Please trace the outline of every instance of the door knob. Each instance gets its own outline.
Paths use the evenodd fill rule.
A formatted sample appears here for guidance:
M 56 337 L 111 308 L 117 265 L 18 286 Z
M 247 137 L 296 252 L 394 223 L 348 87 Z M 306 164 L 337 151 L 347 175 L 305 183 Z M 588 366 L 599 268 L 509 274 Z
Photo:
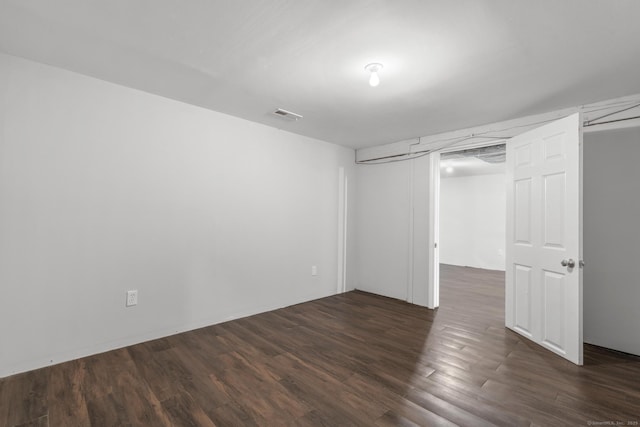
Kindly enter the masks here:
M 565 267 L 574 268 L 576 264 L 574 260 L 572 259 L 565 259 L 561 261 L 561 265 Z

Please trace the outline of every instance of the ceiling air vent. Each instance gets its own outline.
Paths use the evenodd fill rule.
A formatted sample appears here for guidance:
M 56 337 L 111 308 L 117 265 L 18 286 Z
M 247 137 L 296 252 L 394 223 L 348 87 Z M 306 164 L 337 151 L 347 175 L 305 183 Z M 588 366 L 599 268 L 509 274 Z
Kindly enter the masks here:
M 274 115 L 281 117 L 288 120 L 295 121 L 303 118 L 303 116 L 283 109 L 278 108 L 278 109 L 273 112 Z

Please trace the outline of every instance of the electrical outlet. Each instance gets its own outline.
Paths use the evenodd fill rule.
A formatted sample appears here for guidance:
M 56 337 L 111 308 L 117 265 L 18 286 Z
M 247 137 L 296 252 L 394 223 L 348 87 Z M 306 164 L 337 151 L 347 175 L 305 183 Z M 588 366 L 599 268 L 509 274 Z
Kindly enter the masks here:
M 316 267 L 315 265 L 311 267 L 311 274 L 312 276 L 316 276 L 318 275 L 317 266 Z
M 127 293 L 126 306 L 128 307 L 137 305 L 138 301 L 138 291 L 136 290 L 128 290 Z

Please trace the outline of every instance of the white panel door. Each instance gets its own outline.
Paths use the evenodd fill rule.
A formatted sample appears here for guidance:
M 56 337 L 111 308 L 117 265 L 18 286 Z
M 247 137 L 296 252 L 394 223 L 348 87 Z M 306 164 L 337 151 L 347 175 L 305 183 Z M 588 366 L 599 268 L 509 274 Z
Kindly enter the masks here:
M 579 113 L 513 137 L 507 144 L 507 220 L 505 322 L 507 327 L 580 366 L 583 361 L 582 313 L 582 280 L 579 262 L 582 253 L 581 196 L 581 134 Z

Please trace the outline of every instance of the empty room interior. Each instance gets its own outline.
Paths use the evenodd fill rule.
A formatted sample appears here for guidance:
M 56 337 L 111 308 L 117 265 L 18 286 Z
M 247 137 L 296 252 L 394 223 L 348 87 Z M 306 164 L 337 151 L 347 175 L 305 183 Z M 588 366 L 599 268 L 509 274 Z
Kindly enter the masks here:
M 633 0 L 425 0 L 285 1 L 0 0 L 0 426 L 456 426 L 637 425 L 640 421 L 640 244 L 640 167 L 640 2 Z

